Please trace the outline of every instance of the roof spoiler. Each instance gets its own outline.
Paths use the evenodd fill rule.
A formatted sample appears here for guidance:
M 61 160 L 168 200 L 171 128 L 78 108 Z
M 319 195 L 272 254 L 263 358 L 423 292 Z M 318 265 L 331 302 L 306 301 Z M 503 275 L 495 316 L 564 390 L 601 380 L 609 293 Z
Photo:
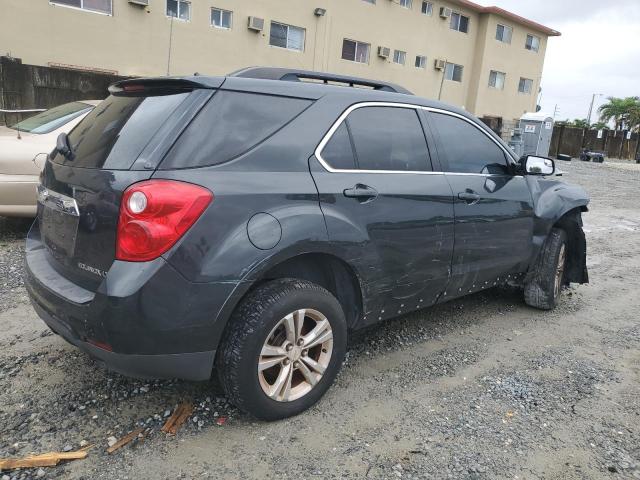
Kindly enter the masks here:
M 199 88 L 218 88 L 224 81 L 224 77 L 207 77 L 196 75 L 189 77 L 167 77 L 145 78 L 134 78 L 120 81 L 110 85 L 108 89 L 109 93 L 116 95 L 160 95 L 170 93 L 176 93 L 176 91 L 190 91 Z
M 342 75 L 312 71 L 282 68 L 260 67 L 250 67 L 230 73 L 228 76 L 233 77 L 262 79 L 298 82 L 308 80 L 321 82 L 325 84 L 333 83 L 347 85 L 351 87 L 368 87 L 376 90 L 413 95 L 413 93 L 403 87 L 392 83 Z

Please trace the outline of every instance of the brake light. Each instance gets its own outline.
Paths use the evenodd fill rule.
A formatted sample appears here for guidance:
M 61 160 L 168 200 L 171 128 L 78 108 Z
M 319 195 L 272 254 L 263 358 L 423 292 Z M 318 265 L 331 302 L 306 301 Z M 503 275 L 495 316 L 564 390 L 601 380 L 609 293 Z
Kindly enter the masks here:
M 213 194 L 205 188 L 185 182 L 166 180 L 149 180 L 134 184 L 125 191 L 121 201 L 116 243 L 116 259 L 120 260 L 140 262 L 155 259 L 170 249 L 197 220 L 213 199 Z

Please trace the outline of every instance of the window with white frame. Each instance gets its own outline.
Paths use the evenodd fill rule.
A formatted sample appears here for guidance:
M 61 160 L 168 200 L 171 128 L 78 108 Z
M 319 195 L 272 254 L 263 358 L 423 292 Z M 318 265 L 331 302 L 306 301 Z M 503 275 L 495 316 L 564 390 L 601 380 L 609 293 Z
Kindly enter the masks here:
M 432 16 L 433 12 L 433 3 L 428 1 L 423 1 L 422 4 L 421 10 L 422 14 L 430 16 Z
M 346 60 L 353 61 L 359 63 L 369 63 L 370 48 L 370 44 L 362 42 L 346 39 L 343 40 L 342 54 L 341 58 Z
M 453 12 L 451 15 L 450 24 L 450 28 L 459 32 L 468 33 L 469 23 L 469 17 L 466 16 L 459 13 Z
M 191 2 L 184 0 L 167 0 L 166 9 L 166 13 L 167 17 L 177 18 L 181 20 L 189 21 L 191 18 Z
M 415 67 L 418 68 L 426 68 L 427 58 L 426 56 L 422 56 L 418 55 L 415 60 Z
M 524 78 L 520 77 L 519 85 L 518 89 L 519 93 L 527 94 L 531 94 L 533 89 L 533 80 L 531 79 Z
M 406 52 L 398 50 L 394 50 L 393 61 L 393 63 L 404 65 L 406 61 Z
M 50 0 L 52 4 L 56 4 L 73 7 L 93 12 L 103 13 L 105 14 L 112 15 L 113 9 L 113 4 L 112 0 Z
M 463 72 L 463 66 L 461 65 L 446 62 L 445 72 L 444 75 L 446 80 L 458 82 L 462 82 Z
M 297 51 L 304 51 L 305 35 L 305 29 L 272 21 L 270 31 L 270 45 Z
M 510 44 L 512 39 L 513 29 L 512 27 L 500 24 L 498 24 L 496 30 L 496 40 L 501 42 Z
M 231 29 L 232 23 L 233 12 L 213 7 L 211 10 L 211 25 L 217 28 L 226 29 Z
M 503 72 L 495 71 L 491 70 L 489 78 L 489 86 L 496 89 L 502 90 L 504 89 L 506 74 Z
M 529 34 L 528 34 L 526 38 L 525 47 L 526 49 L 531 51 L 538 52 L 540 47 L 540 38 L 536 36 Z
M 412 0 L 399 0 L 399 5 L 405 8 L 410 9 L 412 8 Z

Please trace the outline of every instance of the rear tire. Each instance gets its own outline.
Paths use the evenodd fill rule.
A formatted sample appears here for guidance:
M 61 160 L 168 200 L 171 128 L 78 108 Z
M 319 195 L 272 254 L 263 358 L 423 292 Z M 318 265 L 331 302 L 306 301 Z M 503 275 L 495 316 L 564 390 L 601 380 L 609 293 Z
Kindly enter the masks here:
M 228 399 L 244 411 L 262 420 L 276 420 L 299 414 L 316 403 L 330 387 L 341 367 L 346 352 L 347 328 L 343 311 L 337 299 L 325 289 L 311 282 L 294 279 L 281 279 L 268 282 L 257 288 L 244 299 L 233 314 L 222 340 L 217 361 L 217 368 L 221 383 Z
M 535 265 L 532 279 L 525 284 L 524 293 L 526 303 L 533 307 L 544 310 L 551 310 L 556 306 L 560 292 L 565 283 L 566 260 L 568 255 L 568 251 L 567 236 L 564 230 L 557 228 L 553 228 L 546 241 Z

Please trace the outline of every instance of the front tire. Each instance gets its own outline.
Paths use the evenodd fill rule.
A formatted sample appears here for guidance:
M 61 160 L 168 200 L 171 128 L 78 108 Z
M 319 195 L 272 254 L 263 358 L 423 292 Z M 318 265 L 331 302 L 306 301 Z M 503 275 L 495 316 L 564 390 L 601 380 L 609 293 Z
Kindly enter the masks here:
M 524 295 L 525 293 L 525 302 L 529 305 L 544 310 L 551 310 L 556 306 L 562 287 L 565 286 L 565 273 L 568 254 L 568 249 L 567 236 L 564 230 L 557 228 L 553 228 L 545 243 L 534 268 L 533 276 L 531 280 L 525 284 Z
M 344 313 L 337 299 L 325 289 L 311 282 L 294 279 L 282 279 L 271 281 L 258 287 L 244 299 L 233 314 L 221 343 L 217 363 L 220 380 L 227 397 L 239 408 L 262 420 L 276 420 L 296 415 L 314 405 L 331 386 L 342 364 L 346 351 L 347 329 Z

